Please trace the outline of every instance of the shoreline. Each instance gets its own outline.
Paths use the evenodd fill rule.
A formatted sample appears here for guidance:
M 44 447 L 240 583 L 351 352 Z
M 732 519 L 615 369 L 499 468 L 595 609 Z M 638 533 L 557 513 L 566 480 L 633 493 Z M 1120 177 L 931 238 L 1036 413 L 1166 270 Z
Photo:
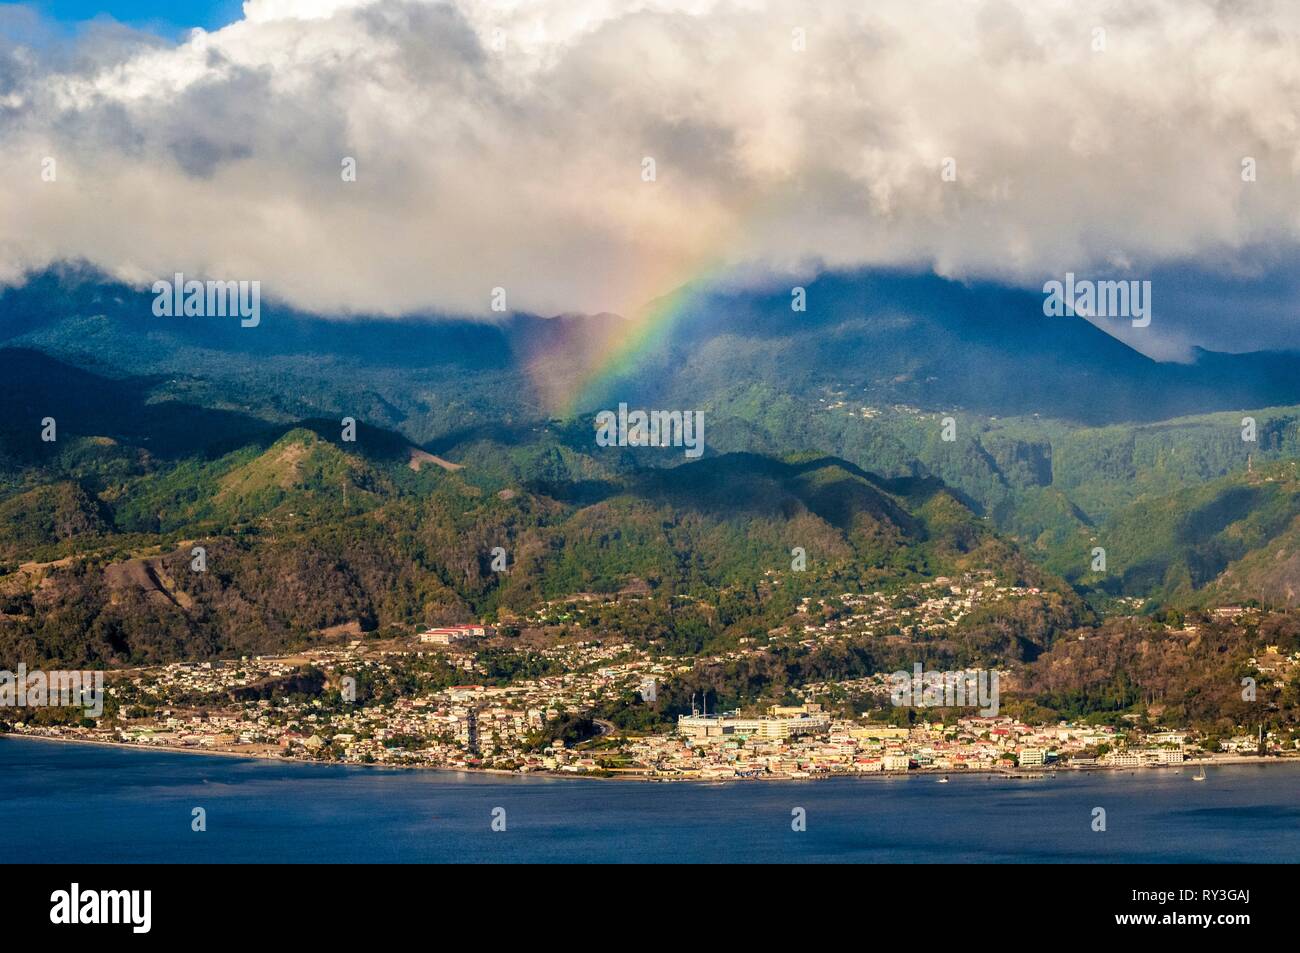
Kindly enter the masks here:
M 523 772 L 494 768 L 463 768 L 433 765 L 365 764 L 337 761 L 315 761 L 224 749 L 130 744 L 114 741 L 6 732 L 0 734 L 0 741 L 12 738 L 32 741 L 87 745 L 120 750 L 220 757 L 278 764 L 406 771 L 424 771 L 517 778 L 543 777 L 547 779 L 659 783 L 735 784 L 753 782 L 801 782 L 846 778 L 872 780 L 891 780 L 915 777 L 982 777 L 1024 780 L 1047 780 L 1058 772 L 1073 773 L 1099 772 L 1136 773 L 1179 771 L 1185 767 L 1202 767 L 1283 764 L 1300 764 L 1300 756 L 1231 755 L 1186 760 L 1180 764 L 1163 764 L 1140 766 L 1089 765 L 1081 766 L 1057 765 L 1041 769 L 1017 768 L 1006 770 L 978 768 L 947 769 L 928 767 L 892 772 L 838 772 L 805 776 L 765 775 L 754 777 L 659 777 L 626 774 L 609 776 L 599 774 L 543 770 Z
M 130 751 L 221 757 L 254 762 L 264 762 L 278 764 L 390 770 L 426 770 L 465 774 L 486 774 L 504 776 L 552 775 L 552 772 L 530 772 L 526 774 L 498 769 L 474 769 L 427 765 L 365 764 L 336 761 L 313 761 L 225 749 L 132 744 L 87 738 L 76 738 L 6 732 L 0 734 L 0 742 L 11 739 L 83 745 Z

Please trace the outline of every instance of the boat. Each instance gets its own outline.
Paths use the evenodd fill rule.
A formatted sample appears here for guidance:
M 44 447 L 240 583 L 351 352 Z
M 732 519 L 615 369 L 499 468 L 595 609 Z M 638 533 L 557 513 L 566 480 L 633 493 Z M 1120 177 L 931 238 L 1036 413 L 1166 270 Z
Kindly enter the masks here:
M 1203 764 L 1199 766 L 1199 770 L 1197 774 L 1192 777 L 1192 780 L 1197 781 L 1206 781 L 1206 776 L 1204 766 Z
M 948 783 L 950 779 L 946 776 L 939 778 L 937 783 Z

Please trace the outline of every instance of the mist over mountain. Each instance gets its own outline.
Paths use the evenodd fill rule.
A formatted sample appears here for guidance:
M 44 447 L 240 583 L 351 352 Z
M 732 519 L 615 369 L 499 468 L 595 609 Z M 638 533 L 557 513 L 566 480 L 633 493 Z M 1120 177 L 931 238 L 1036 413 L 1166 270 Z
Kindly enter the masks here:
M 1041 294 L 991 285 L 966 285 L 925 274 L 867 273 L 824 276 L 807 286 L 807 312 L 792 312 L 789 288 L 767 293 L 701 293 L 662 338 L 660 353 L 647 358 L 643 372 L 614 382 L 605 391 L 607 401 L 628 387 L 654 389 L 679 399 L 715 394 L 740 380 L 759 380 L 789 392 L 810 394 L 831 387 L 874 402 L 899 402 L 930 410 L 960 410 L 991 416 L 1038 415 L 1089 424 L 1147 421 L 1203 412 L 1290 403 L 1300 397 L 1300 356 L 1293 353 L 1235 355 L 1196 351 L 1190 364 L 1153 361 L 1080 317 L 1046 317 Z
M 65 269 L 45 273 L 0 295 L 0 341 L 39 349 L 78 365 L 115 373 L 187 375 L 245 388 L 248 400 L 291 418 L 309 409 L 342 409 L 345 395 L 378 424 L 396 427 L 421 442 L 476 423 L 542 418 L 564 413 L 553 401 L 557 386 L 575 379 L 596 378 L 570 409 L 590 412 L 622 402 L 703 408 L 750 384 L 801 397 L 818 397 L 833 389 L 856 401 L 1001 417 L 1033 415 L 1092 425 L 1165 419 L 1181 415 L 1300 403 L 1300 357 L 1292 352 L 1225 354 L 1196 349 L 1190 364 L 1153 361 L 1080 317 L 1046 317 L 1041 294 L 991 285 L 965 285 L 927 274 L 869 273 L 824 276 L 806 286 L 807 311 L 792 311 L 790 288 L 762 292 L 686 288 L 669 316 L 653 324 L 616 373 L 603 373 L 602 356 L 628 334 L 628 322 L 615 315 L 544 317 L 514 314 L 497 323 L 433 316 L 404 319 L 312 316 L 268 306 L 257 329 L 214 318 L 154 317 L 151 294 L 97 279 L 93 272 Z M 438 405 L 457 408 L 458 423 Z

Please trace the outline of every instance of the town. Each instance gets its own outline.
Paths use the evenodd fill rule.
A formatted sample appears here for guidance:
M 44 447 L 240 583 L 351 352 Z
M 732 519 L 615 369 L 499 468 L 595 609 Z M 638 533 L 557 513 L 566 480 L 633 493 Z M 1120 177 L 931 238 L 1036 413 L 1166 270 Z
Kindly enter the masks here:
M 107 684 L 108 709 L 97 719 L 55 721 L 32 718 L 9 725 L 16 734 L 168 749 L 347 764 L 563 774 L 665 781 L 792 778 L 918 773 L 1001 772 L 1018 777 L 1044 777 L 1054 770 L 1175 768 L 1188 762 L 1300 756 L 1295 737 L 1262 730 L 1217 740 L 1209 751 L 1204 737 L 1177 726 L 1097 724 L 1079 720 L 1029 725 L 1013 715 L 948 707 L 918 707 L 907 720 L 890 719 L 891 673 L 799 685 L 790 701 L 748 710 L 719 710 L 707 690 L 690 698 L 689 709 L 661 715 L 648 730 L 621 729 L 601 714 L 613 703 L 652 706 L 662 688 L 697 668 L 737 662 L 780 645 L 826 645 L 865 631 L 897 632 L 949 627 L 987 601 L 1034 595 L 978 573 L 919 584 L 902 594 L 843 594 L 836 600 L 851 611 L 830 621 L 803 606 L 797 623 L 775 628 L 764 646 L 747 639 L 732 651 L 709 657 L 671 656 L 584 628 L 581 619 L 594 607 L 591 598 L 543 604 L 528 621 L 538 625 L 563 621 L 569 636 L 512 649 L 489 622 L 427 627 L 405 637 L 324 645 L 293 655 L 182 663 L 113 673 Z M 1298 660 L 1270 652 L 1250 662 L 1260 671 L 1293 670 Z

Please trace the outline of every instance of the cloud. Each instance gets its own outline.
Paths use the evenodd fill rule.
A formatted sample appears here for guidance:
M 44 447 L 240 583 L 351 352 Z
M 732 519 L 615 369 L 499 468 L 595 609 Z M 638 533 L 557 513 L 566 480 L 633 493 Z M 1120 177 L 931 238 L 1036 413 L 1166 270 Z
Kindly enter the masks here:
M 87 35 L 74 50 L 0 40 L 0 282 L 63 259 L 82 259 L 141 286 L 172 272 L 261 281 L 266 295 L 315 312 L 488 314 L 493 288 L 504 287 L 511 310 L 626 312 L 692 279 L 736 267 L 747 274 L 805 274 L 819 269 L 921 264 L 947 276 L 1037 285 L 1064 272 L 1137 275 L 1188 263 L 1244 268 L 1260 247 L 1293 248 L 1300 233 L 1300 11 L 1293 4 L 1163 0 L 914 0 L 786 2 L 751 0 L 248 0 L 243 21 L 176 45 L 138 34 Z M 356 158 L 358 181 L 342 181 L 343 158 Z M 1258 180 L 1242 182 L 1243 158 L 1254 158 Z M 44 158 L 56 159 L 57 181 L 41 180 Z M 644 158 L 654 158 L 656 181 L 642 181 Z M 956 181 L 942 180 L 944 159 L 955 160 Z

